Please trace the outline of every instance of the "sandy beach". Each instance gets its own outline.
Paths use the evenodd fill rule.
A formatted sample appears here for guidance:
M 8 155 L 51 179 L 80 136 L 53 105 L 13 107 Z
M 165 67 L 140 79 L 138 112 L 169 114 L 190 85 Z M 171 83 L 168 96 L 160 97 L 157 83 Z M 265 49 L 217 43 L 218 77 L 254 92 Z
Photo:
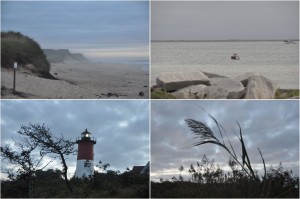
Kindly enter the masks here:
M 14 95 L 12 91 L 13 85 L 13 71 L 1 68 L 1 98 L 6 99 L 26 98 L 29 99 L 92 99 L 107 98 L 124 99 L 128 98 L 133 99 L 149 99 L 149 72 L 144 70 L 140 67 L 136 66 L 121 64 L 107 64 L 83 63 L 72 60 L 68 60 L 61 63 L 51 64 L 51 68 L 50 72 L 57 80 L 48 79 L 39 77 L 20 67 L 17 69 L 16 80 L 16 92 Z

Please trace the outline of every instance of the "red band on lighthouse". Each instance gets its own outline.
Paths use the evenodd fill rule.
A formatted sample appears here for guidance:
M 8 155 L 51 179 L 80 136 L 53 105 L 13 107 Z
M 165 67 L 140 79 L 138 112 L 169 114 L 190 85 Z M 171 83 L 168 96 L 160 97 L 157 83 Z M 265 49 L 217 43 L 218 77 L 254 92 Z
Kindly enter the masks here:
M 81 141 L 79 145 L 78 143 L 78 151 L 77 160 L 91 160 L 95 159 L 93 157 L 93 146 L 94 144 L 90 142 L 84 141 L 82 141 L 82 143 Z

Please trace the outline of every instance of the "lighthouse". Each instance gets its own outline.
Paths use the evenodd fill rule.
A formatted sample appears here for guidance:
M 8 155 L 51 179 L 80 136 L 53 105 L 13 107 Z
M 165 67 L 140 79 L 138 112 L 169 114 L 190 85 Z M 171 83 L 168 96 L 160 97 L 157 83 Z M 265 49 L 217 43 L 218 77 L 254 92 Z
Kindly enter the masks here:
M 85 131 L 81 133 L 81 138 L 77 138 L 76 141 L 76 142 L 78 145 L 77 163 L 76 168 L 75 177 L 81 178 L 84 177 L 88 177 L 92 175 L 93 175 L 94 171 L 93 161 L 94 159 L 94 155 L 93 148 L 95 143 L 96 145 L 96 139 L 91 137 L 91 133 L 87 131 L 87 128 Z

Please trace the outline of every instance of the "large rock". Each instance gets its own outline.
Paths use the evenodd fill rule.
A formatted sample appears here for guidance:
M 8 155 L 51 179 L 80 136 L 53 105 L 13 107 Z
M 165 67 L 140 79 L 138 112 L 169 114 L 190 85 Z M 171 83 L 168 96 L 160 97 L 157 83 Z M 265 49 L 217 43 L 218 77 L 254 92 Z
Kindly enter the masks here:
M 248 72 L 244 73 L 235 77 L 231 78 L 234 80 L 240 81 L 243 85 L 245 87 L 247 87 L 248 81 L 250 77 L 257 75 L 260 75 L 257 73 Z
M 208 78 L 214 78 L 218 77 L 227 78 L 227 77 L 216 74 L 213 73 L 203 72 Z
M 208 86 L 201 91 L 196 94 L 196 98 L 201 99 L 226 99 L 228 95 L 228 91 L 224 89 L 217 86 Z
M 209 85 L 209 78 L 203 73 L 199 71 L 200 72 L 191 72 L 187 73 L 181 72 L 183 73 L 169 74 L 163 75 L 157 78 L 156 81 L 157 85 L 165 90 L 165 91 L 170 92 L 175 91 L 188 86 L 200 84 Z
M 242 83 L 239 81 L 227 78 L 211 78 L 210 80 L 210 84 L 213 86 L 215 86 L 223 89 L 227 91 L 228 93 L 227 97 L 225 98 L 232 99 L 240 99 L 245 93 L 245 89 Z
M 275 93 L 277 88 L 276 85 L 271 82 L 272 81 L 263 76 L 259 75 L 254 75 L 250 77 L 249 76 L 246 90 L 245 99 L 274 99 Z
M 172 95 L 173 95 L 178 99 L 194 99 L 198 98 L 196 97 L 199 92 L 202 93 L 203 91 L 207 86 L 206 85 L 198 84 L 200 85 L 195 85 L 186 87 L 178 90 L 172 93 Z

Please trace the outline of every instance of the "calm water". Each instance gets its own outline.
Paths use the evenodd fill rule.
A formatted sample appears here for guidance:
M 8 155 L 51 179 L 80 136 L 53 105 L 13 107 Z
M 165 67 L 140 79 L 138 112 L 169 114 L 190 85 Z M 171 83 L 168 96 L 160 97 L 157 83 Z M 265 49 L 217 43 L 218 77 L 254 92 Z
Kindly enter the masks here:
M 285 44 L 282 42 L 151 42 L 151 84 L 155 85 L 156 77 L 162 74 L 174 73 L 182 71 L 203 71 L 231 77 L 247 72 L 256 72 L 261 74 L 272 80 L 281 88 L 299 88 L 299 44 Z M 229 58 L 234 53 L 238 53 L 240 60 L 236 61 Z

